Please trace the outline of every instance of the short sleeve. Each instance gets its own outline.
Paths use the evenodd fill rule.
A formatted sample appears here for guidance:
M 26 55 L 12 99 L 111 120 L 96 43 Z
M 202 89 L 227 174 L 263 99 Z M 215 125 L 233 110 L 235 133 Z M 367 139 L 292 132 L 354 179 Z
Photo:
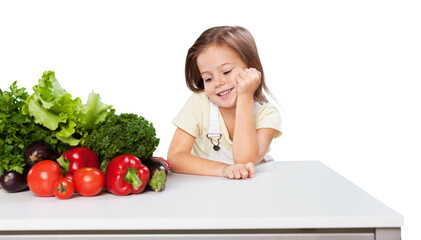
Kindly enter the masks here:
M 197 93 L 193 93 L 189 98 L 185 104 L 177 115 L 173 120 L 172 123 L 186 132 L 195 137 L 198 137 L 202 128 L 203 122 L 203 113 L 201 105 L 203 101 L 201 96 Z
M 273 104 L 269 103 L 263 103 L 265 104 L 259 106 L 256 112 L 255 119 L 256 129 L 265 128 L 270 128 L 274 129 L 278 131 L 275 135 L 275 138 L 279 137 L 282 135 L 281 124 L 281 117 L 280 113 Z

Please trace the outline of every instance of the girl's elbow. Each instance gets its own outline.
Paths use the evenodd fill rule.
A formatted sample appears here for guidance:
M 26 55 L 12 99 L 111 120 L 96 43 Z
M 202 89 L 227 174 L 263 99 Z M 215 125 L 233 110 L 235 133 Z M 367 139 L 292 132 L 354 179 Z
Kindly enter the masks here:
M 183 164 L 178 160 L 182 158 L 181 156 L 180 158 L 180 153 L 171 151 L 170 150 L 167 154 L 167 160 L 170 162 L 171 166 L 171 171 L 177 173 L 181 172 L 181 169 Z
M 177 164 L 176 165 L 177 160 L 176 162 L 177 157 L 177 153 L 173 151 L 169 150 L 167 153 L 167 160 L 170 162 L 171 166 L 171 170 L 175 169 Z
M 256 165 L 262 161 L 264 156 L 262 156 L 259 154 L 246 154 L 248 155 L 240 156 L 234 156 L 234 162 L 237 164 L 246 164 L 250 162 L 251 162 L 255 165 Z

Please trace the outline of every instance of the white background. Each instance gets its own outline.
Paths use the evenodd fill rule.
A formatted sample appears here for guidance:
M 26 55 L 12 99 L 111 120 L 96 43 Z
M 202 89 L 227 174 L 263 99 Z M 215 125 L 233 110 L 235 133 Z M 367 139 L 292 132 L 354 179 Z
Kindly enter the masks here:
M 0 86 L 4 91 L 16 80 L 32 94 L 32 88 L 45 70 L 53 70 L 62 86 L 75 97 L 80 97 L 84 103 L 92 89 L 101 95 L 103 102 L 114 105 L 118 113 L 129 112 L 144 116 L 154 124 L 161 142 L 155 154 L 164 158 L 175 129 L 171 122 L 190 94 L 184 82 L 184 61 L 187 50 L 206 28 L 221 25 L 239 25 L 248 28 L 254 36 L 257 43 L 269 87 L 278 99 L 283 115 L 283 136 L 272 143 L 272 154 L 278 161 L 320 160 L 404 216 L 405 220 L 402 235 L 404 239 L 416 239 L 419 234 L 421 211 L 420 187 L 421 135 L 421 4 L 417 1 L 296 1 L 211 1 L 0 1 Z

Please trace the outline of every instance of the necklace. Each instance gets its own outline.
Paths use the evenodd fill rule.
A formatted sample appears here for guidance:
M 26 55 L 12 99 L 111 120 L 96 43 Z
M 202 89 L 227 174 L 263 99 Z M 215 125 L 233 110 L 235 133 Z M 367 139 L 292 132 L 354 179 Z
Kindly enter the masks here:
M 219 151 L 220 150 L 219 143 L 220 145 L 220 140 L 222 136 L 222 134 L 219 134 L 219 137 L 216 139 L 217 143 L 215 144 L 213 140 L 213 138 L 209 137 L 209 134 L 206 135 L 208 139 L 210 139 L 211 142 L 213 146 L 213 148 L 215 151 Z

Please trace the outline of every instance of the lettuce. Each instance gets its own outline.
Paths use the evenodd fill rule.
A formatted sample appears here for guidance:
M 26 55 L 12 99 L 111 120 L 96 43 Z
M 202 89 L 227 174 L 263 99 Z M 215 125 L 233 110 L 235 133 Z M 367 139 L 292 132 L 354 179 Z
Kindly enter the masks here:
M 72 99 L 72 95 L 62 88 L 55 76 L 54 71 L 45 71 L 42 76 L 37 85 L 33 87 L 34 93 L 26 99 L 26 104 L 22 110 L 24 114 L 34 117 L 35 122 L 55 132 L 55 137 L 61 141 L 72 146 L 76 146 L 83 142 L 85 137 L 94 129 L 95 125 L 103 121 L 110 110 L 114 111 L 111 106 L 101 102 L 99 95 L 93 92 L 89 95 L 87 103 L 83 105 L 80 98 Z

